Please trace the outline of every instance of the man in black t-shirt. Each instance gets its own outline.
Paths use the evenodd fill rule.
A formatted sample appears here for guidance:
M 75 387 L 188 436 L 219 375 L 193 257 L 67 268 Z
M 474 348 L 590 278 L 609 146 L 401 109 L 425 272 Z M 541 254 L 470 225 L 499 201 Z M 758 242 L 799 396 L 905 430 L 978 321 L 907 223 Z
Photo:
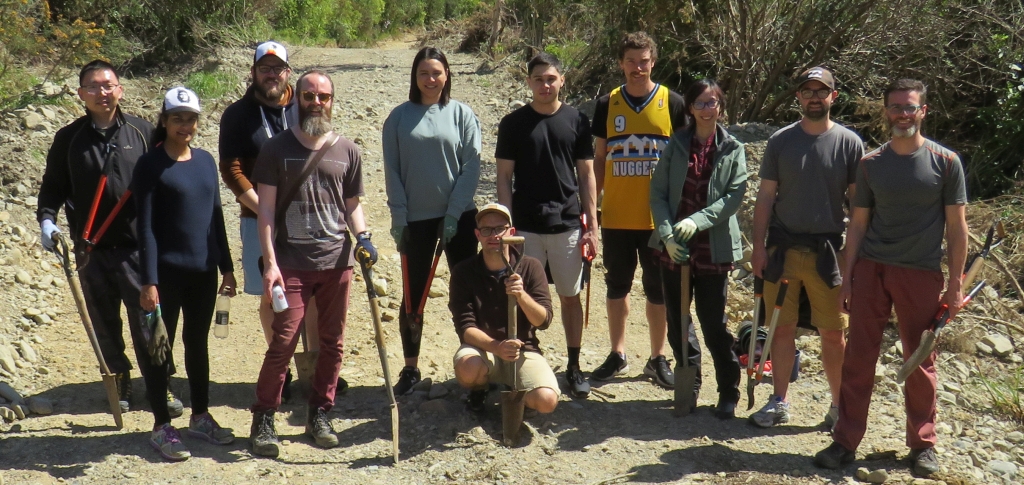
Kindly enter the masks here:
M 590 387 L 579 366 L 583 326 L 583 310 L 580 298 L 584 254 L 595 255 L 598 243 L 596 224 L 592 223 L 584 232 L 579 217 L 584 213 L 590 221 L 596 221 L 596 192 L 593 165 L 593 152 L 589 121 L 586 116 L 574 108 L 559 101 L 558 95 L 564 80 L 560 61 L 553 55 L 541 52 L 528 63 L 528 83 L 533 94 L 531 103 L 504 117 L 499 125 L 495 155 L 497 163 L 497 193 L 500 204 L 510 207 L 520 235 L 526 237 L 525 254 L 548 264 L 561 302 L 561 314 L 568 350 L 566 377 L 570 394 L 575 397 L 588 397 Z

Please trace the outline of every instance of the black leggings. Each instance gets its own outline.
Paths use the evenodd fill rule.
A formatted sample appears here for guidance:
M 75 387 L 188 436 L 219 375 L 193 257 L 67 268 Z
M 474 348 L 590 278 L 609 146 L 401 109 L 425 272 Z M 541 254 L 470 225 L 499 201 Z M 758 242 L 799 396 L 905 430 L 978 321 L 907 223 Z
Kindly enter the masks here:
M 738 359 L 733 350 L 734 338 L 728 329 L 725 311 L 728 287 L 728 274 L 715 274 L 695 275 L 691 273 L 691 299 L 695 306 L 697 317 L 700 323 L 705 344 L 712 355 L 720 398 L 733 402 L 739 402 L 739 393 L 740 368 Z M 668 326 L 668 340 L 678 362 L 682 355 L 681 290 L 681 273 L 661 266 L 660 271 L 665 300 Z M 690 365 L 696 366 L 698 370 L 696 385 L 699 389 L 701 383 L 700 368 L 700 349 L 694 329 L 694 325 L 690 324 L 688 340 Z
M 208 337 L 217 297 L 218 279 L 216 270 L 200 272 L 182 270 L 161 263 L 158 267 L 159 281 L 158 288 L 161 311 L 172 349 L 176 333 L 179 314 L 183 315 L 182 334 L 186 372 L 188 376 L 193 416 L 207 412 L 209 403 L 209 366 Z M 140 362 L 147 387 L 147 397 L 154 415 L 156 426 L 172 422 L 167 408 L 167 393 L 168 387 L 167 368 L 169 359 L 162 365 L 154 367 L 147 354 L 143 352 L 146 362 Z
M 406 270 L 403 276 L 403 285 L 408 284 L 408 294 L 404 294 L 399 315 L 399 321 L 404 357 L 410 358 L 419 357 L 422 330 L 422 323 L 412 322 L 405 312 L 407 298 L 414 314 L 417 310 L 426 285 L 438 240 L 439 229 L 443 223 L 443 217 L 409 222 L 403 251 L 406 261 Z M 457 233 L 446 246 L 444 251 L 449 269 L 453 268 L 455 264 L 476 255 L 478 244 L 474 231 L 476 226 L 475 217 L 477 210 L 473 209 L 462 214 L 459 220 Z

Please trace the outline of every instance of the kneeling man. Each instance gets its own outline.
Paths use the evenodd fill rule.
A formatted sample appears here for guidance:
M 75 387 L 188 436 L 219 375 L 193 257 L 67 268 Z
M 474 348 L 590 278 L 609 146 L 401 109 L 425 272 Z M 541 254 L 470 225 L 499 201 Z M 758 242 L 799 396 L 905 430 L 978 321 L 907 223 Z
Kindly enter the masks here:
M 483 412 L 489 383 L 500 376 L 493 371 L 496 358 L 517 363 L 517 389 L 526 389 L 525 406 L 540 413 L 552 413 L 558 402 L 558 383 L 552 370 L 541 353 L 536 331 L 546 329 L 552 321 L 551 301 L 544 269 L 539 261 L 500 243 L 502 237 L 515 234 L 509 210 L 503 205 L 491 203 L 477 213 L 475 234 L 483 250 L 475 257 L 461 262 L 452 269 L 449 306 L 461 344 L 454 358 L 455 376 L 463 387 L 470 389 L 469 408 L 475 412 Z M 508 295 L 514 296 L 518 302 L 517 339 L 509 339 L 507 333 Z M 510 275 L 505 263 L 506 258 L 515 270 Z

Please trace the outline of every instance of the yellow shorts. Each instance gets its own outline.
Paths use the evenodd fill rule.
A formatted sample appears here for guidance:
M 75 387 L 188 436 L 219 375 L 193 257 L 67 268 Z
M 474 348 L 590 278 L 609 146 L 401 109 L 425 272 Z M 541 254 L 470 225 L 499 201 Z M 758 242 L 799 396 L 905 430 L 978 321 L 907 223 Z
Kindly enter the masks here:
M 559 386 L 555 375 L 543 356 L 537 352 L 525 351 L 517 363 L 517 389 L 531 390 L 541 387 L 547 387 L 559 393 Z M 477 356 L 483 359 L 488 367 L 489 381 L 494 382 L 501 378 L 494 370 L 494 357 L 491 353 L 467 344 L 462 344 L 453 358 L 453 363 L 457 365 L 463 358 Z
M 846 314 L 841 313 L 838 302 L 840 287 L 830 289 L 818 274 L 816 267 L 817 253 L 803 248 L 791 248 L 786 253 L 785 263 L 782 278 L 790 280 L 785 301 L 779 316 L 778 326 L 797 325 L 799 314 L 799 299 L 801 287 L 806 290 L 811 307 L 811 324 L 820 330 L 844 330 L 848 325 L 848 318 Z M 770 322 L 778 291 L 778 285 L 765 281 L 764 290 L 764 299 L 766 314 L 766 322 Z M 838 253 L 840 269 L 844 263 Z

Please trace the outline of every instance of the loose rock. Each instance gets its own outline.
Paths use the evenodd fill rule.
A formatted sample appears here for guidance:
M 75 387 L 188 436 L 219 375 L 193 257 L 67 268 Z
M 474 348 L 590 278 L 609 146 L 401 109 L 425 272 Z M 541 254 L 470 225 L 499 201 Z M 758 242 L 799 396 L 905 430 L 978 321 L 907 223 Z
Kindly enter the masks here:
M 0 382 L 0 395 L 5 399 L 10 402 L 18 403 L 23 401 L 23 397 L 15 390 L 8 384 L 4 382 Z
M 993 460 L 988 463 L 987 468 L 997 475 L 1012 479 L 1016 476 L 1018 471 L 1017 467 L 1018 466 L 1011 462 L 999 460 Z
M 991 348 L 991 354 L 1001 357 L 1006 357 L 1015 349 L 1010 339 L 1002 335 L 996 334 L 990 334 L 983 338 L 981 342 Z
M 15 275 L 15 281 L 21 284 L 25 285 L 29 285 L 31 282 L 31 277 L 28 272 L 20 268 Z
M 434 384 L 436 385 L 431 386 L 428 397 L 430 400 L 443 398 L 449 394 L 449 390 L 444 386 L 439 384 Z
M 887 470 L 883 469 L 878 469 L 870 472 L 866 477 L 866 481 L 870 483 L 877 484 L 881 484 L 886 482 L 888 478 Z
M 53 413 L 53 403 L 48 399 L 36 396 L 32 397 L 28 398 L 26 403 L 31 413 L 41 415 L 49 415 Z

